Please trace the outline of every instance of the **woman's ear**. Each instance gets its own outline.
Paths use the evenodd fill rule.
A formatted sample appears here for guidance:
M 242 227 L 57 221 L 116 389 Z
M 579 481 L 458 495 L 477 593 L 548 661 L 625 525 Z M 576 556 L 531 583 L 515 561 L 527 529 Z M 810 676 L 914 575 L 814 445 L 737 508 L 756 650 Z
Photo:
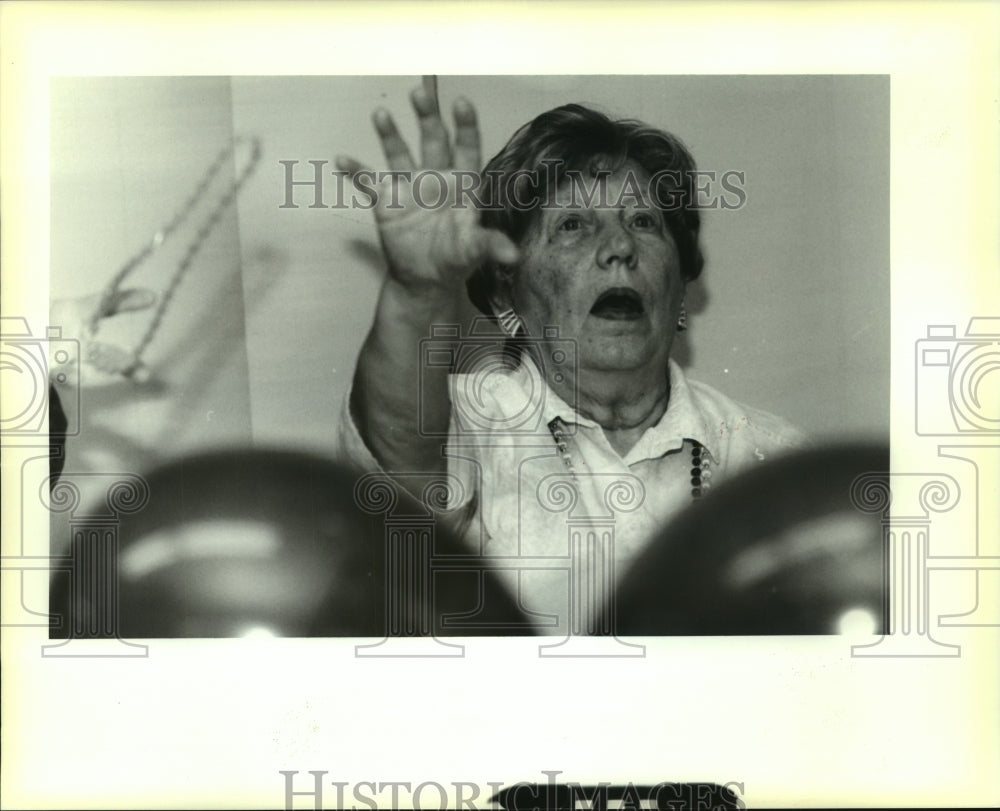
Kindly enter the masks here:
M 496 268 L 493 275 L 493 282 L 488 298 L 489 304 L 493 314 L 499 318 L 503 314 L 514 309 L 513 304 L 513 270 L 508 268 Z
M 512 274 L 508 271 L 497 271 L 495 284 L 489 298 L 489 303 L 492 310 L 502 331 L 510 337 L 515 337 L 524 330 L 524 325 L 514 307 L 513 296 Z
M 507 291 L 498 291 L 490 295 L 489 300 L 490 307 L 494 316 L 498 318 L 505 313 L 513 310 L 511 301 Z

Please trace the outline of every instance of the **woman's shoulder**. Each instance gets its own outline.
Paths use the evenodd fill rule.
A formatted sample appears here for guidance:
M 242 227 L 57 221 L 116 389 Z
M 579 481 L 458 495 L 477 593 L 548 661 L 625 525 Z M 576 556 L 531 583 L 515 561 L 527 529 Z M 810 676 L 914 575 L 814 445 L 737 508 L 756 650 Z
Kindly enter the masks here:
M 686 378 L 686 383 L 693 405 L 706 423 L 711 426 L 721 439 L 733 443 L 752 445 L 756 455 L 804 447 L 809 444 L 807 435 L 785 418 L 768 411 L 747 404 L 734 399 L 706 383 Z
M 512 366 L 504 360 L 495 357 L 489 362 L 449 375 L 453 418 L 459 428 L 494 433 L 515 430 L 529 430 L 541 418 L 546 401 L 547 392 L 537 373 L 523 365 Z

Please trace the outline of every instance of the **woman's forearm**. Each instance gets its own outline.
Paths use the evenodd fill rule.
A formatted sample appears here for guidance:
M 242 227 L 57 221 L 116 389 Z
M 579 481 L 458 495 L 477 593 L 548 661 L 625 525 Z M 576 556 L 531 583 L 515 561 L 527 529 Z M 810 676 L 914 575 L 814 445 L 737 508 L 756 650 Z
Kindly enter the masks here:
M 386 471 L 396 474 L 411 472 L 423 473 L 445 471 L 445 458 L 442 452 L 450 417 L 450 400 L 448 386 L 449 367 L 421 364 L 421 340 L 430 336 L 432 325 L 459 324 L 468 313 L 462 302 L 450 291 L 426 288 L 408 288 L 389 277 L 385 282 L 378 300 L 374 322 L 360 353 L 351 393 L 351 411 L 360 435 L 377 461 Z

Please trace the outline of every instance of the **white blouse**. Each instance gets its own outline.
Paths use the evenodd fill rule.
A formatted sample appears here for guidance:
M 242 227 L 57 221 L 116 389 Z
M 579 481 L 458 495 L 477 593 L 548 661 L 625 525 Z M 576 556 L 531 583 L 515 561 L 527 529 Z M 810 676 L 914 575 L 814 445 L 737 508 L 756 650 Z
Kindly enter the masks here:
M 687 380 L 678 364 L 670 361 L 670 393 L 667 410 L 657 424 L 649 428 L 624 458 L 613 449 L 599 425 L 578 413 L 550 389 L 535 364 L 527 358 L 515 369 L 452 376 L 452 416 L 446 451 L 449 475 L 448 512 L 459 521 L 468 550 L 495 571 L 533 623 L 535 632 L 559 635 L 608 632 L 606 609 L 615 585 L 673 516 L 727 477 L 805 444 L 805 435 L 777 416 L 737 403 L 707 385 Z M 345 404 L 337 441 L 344 459 L 363 470 L 380 470 L 361 438 Z

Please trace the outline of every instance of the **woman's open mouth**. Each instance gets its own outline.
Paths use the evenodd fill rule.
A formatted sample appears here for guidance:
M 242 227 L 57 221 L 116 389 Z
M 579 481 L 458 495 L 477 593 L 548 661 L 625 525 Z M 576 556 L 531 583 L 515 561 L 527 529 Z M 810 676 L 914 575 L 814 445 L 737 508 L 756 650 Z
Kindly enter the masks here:
M 641 318 L 644 313 L 642 300 L 638 292 L 631 288 L 621 287 L 616 287 L 603 292 L 596 300 L 590 311 L 590 315 L 600 318 L 611 320 L 633 320 Z

